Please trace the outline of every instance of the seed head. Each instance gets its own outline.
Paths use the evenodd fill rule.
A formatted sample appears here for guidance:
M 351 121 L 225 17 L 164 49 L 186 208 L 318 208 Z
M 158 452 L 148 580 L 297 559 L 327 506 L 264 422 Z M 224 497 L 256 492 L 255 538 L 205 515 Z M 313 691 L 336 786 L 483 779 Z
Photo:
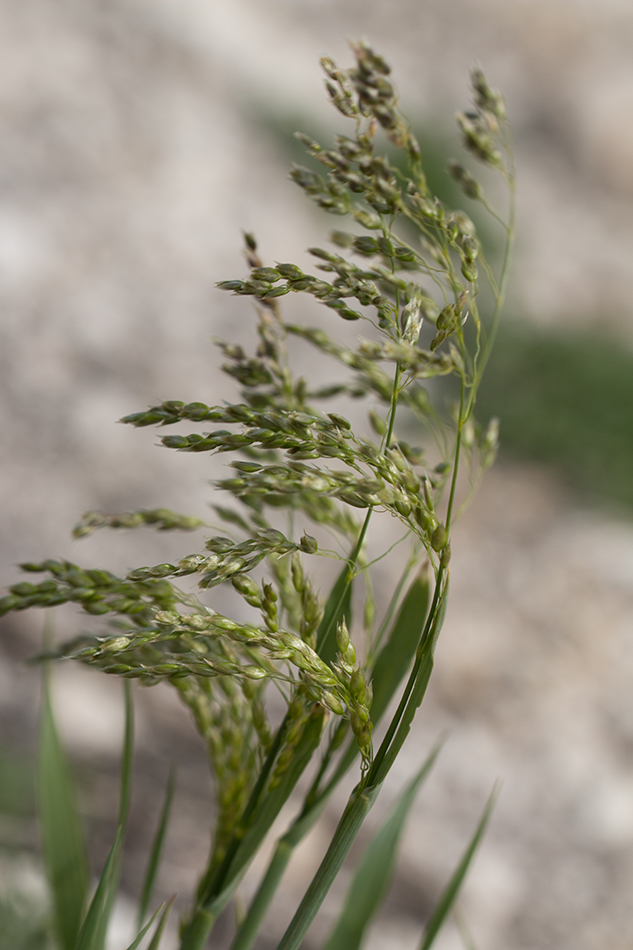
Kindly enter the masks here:
M 299 544 L 302 551 L 309 554 L 315 554 L 318 549 L 318 544 L 315 538 L 305 533 L 304 533 L 301 539 Z
M 483 195 L 482 188 L 472 175 L 465 169 L 463 165 L 454 160 L 450 160 L 447 165 L 447 169 L 452 178 L 457 182 L 466 196 L 475 200 L 481 199 Z
M 506 108 L 504 99 L 502 95 L 499 91 L 491 89 L 482 70 L 476 67 L 471 74 L 471 80 L 474 92 L 475 102 L 480 109 L 491 114 L 499 121 L 504 121 L 506 117 Z

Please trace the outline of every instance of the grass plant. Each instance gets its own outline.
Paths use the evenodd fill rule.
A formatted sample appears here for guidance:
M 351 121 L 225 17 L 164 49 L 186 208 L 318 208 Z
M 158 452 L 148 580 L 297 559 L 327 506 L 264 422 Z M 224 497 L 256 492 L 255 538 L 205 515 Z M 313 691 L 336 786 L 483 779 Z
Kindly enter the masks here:
M 303 133 L 297 136 L 323 173 L 294 165 L 290 176 L 319 207 L 349 224 L 330 233 L 330 249 L 313 247 L 311 273 L 291 262 L 264 263 L 253 235 L 245 235 L 248 273 L 218 286 L 255 304 L 258 340 L 254 352 L 222 341 L 223 371 L 241 386 L 240 400 L 216 405 L 168 400 L 122 419 L 132 427 L 198 425 L 203 431 L 164 434 L 161 444 L 178 452 L 232 453 L 233 474 L 214 483 L 230 501 L 213 506 L 224 533 L 209 535 L 200 519 L 162 509 L 114 515 L 90 511 L 75 529 L 75 538 L 100 530 L 146 527 L 204 535 L 193 553 L 180 553 L 169 563 L 140 566 L 125 576 L 52 559 L 21 565 L 29 579 L 12 586 L 0 603 L 1 613 L 73 602 L 98 623 L 96 631 L 47 649 L 41 659 L 74 659 L 125 680 L 170 685 L 189 709 L 204 744 L 215 782 L 217 807 L 211 852 L 180 930 L 180 950 L 201 950 L 306 769 L 312 772 L 297 815 L 281 838 L 234 937 L 233 950 L 252 948 L 293 853 L 350 769 L 356 772 L 355 784 L 323 860 L 278 945 L 280 950 L 299 948 L 406 740 L 433 671 L 434 651 L 447 609 L 452 525 L 470 493 L 459 476 L 464 469 L 473 488 L 496 455 L 497 421 L 481 427 L 474 418 L 477 391 L 497 332 L 513 239 L 514 175 L 504 102 L 478 69 L 472 73 L 473 105 L 457 119 L 468 155 L 498 174 L 510 190 L 506 216 L 496 213 L 470 169 L 455 161 L 447 169 L 468 200 L 491 214 L 506 247 L 498 274 L 487 260 L 470 216 L 441 202 L 428 187 L 421 148 L 401 111 L 386 62 L 364 43 L 358 43 L 353 68 L 344 70 L 322 59 L 332 105 L 349 120 L 349 135 L 339 135 L 329 149 Z M 118 831 L 94 896 L 88 905 L 85 849 L 65 760 L 45 692 L 42 733 L 42 817 L 45 859 L 53 896 L 56 945 L 62 950 L 102 950 L 118 880 L 131 791 L 133 715 L 129 688 Z M 371 916 L 387 889 L 406 815 L 437 754 L 435 748 L 399 799 L 360 863 L 340 920 L 326 944 L 326 949 L 360 947 Z M 382 519 L 397 523 L 400 540 L 393 558 L 404 564 L 390 603 L 378 617 L 370 580 L 389 550 L 370 560 L 367 543 L 380 544 Z M 136 948 L 147 932 L 158 947 L 169 908 L 146 921 L 174 788 L 171 781 L 142 891 Z M 422 934 L 420 947 L 430 947 L 451 909 L 490 812 L 490 806 Z M 287 351 L 290 339 L 341 365 L 341 381 L 325 386 L 296 375 Z M 291 321 L 293 294 L 308 296 L 325 308 L 318 328 Z M 326 596 L 318 590 L 315 566 L 323 558 L 339 560 L 337 579 Z M 229 587 L 240 601 L 233 617 L 214 609 L 213 588 Z M 367 400 L 367 425 L 358 432 L 341 409 Z M 457 381 L 457 401 L 446 406 L 433 381 L 448 376 Z M 353 344 L 336 338 L 337 321 L 358 322 L 364 331 Z M 417 445 L 404 442 L 397 433 L 404 417 L 417 420 Z M 286 711 L 278 724 L 270 720 L 269 691 L 276 691 Z M 361 620 L 351 611 L 363 599 Z

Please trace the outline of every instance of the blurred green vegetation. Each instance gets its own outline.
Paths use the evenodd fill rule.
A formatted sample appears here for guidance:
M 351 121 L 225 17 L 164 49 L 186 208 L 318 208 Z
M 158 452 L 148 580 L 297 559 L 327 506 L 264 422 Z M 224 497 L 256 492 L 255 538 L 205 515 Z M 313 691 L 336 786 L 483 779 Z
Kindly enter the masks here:
M 495 414 L 501 421 L 500 435 L 502 456 L 541 462 L 551 466 L 589 502 L 633 507 L 633 351 L 616 339 L 595 331 L 537 327 L 509 319 L 502 327 L 479 394 L 477 414 L 482 421 Z
M 51 946 L 43 916 L 42 907 L 31 898 L 23 895 L 6 896 L 2 895 L 0 899 L 0 950 L 50 950 Z
M 0 752 L 0 950 L 44 950 L 50 946 L 46 923 L 47 907 L 33 877 L 39 864 L 35 859 L 31 860 L 31 848 L 35 837 L 35 767 L 32 758 L 9 747 L 1 747 Z
M 35 780 L 33 759 L 8 747 L 0 747 L 0 814 L 8 816 L 35 816 L 35 804 L 34 785 Z

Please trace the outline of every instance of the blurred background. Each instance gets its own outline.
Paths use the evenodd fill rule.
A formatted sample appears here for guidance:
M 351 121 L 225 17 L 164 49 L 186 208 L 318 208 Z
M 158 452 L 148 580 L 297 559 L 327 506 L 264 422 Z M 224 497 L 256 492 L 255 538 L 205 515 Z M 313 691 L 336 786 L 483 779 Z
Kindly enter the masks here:
M 84 510 L 164 506 L 205 517 L 213 468 L 208 459 L 157 451 L 155 432 L 114 425 L 115 419 L 165 398 L 219 402 L 227 393 L 211 338 L 244 339 L 253 325 L 250 303 L 216 292 L 214 282 L 244 275 L 241 229 L 255 231 L 265 260 L 306 260 L 298 249 L 322 243 L 331 225 L 286 177 L 297 152 L 292 130 L 320 133 L 338 123 L 322 89 L 319 55 L 351 65 L 347 40 L 364 37 L 392 63 L 404 110 L 413 118 L 436 175 L 460 146 L 451 116 L 468 103 L 469 69 L 477 63 L 506 95 L 516 147 L 519 229 L 505 328 L 482 393 L 479 416 L 500 415 L 502 455 L 455 534 L 453 596 L 430 694 L 408 746 L 368 824 L 373 826 L 442 729 L 450 733 L 440 761 L 418 801 L 405 842 L 398 878 L 367 948 L 414 950 L 430 908 L 472 831 L 494 780 L 503 779 L 502 797 L 462 899 L 462 910 L 480 950 L 630 948 L 633 919 L 633 311 L 630 288 L 633 253 L 633 7 L 625 0 L 373 0 L 2 0 L 0 8 L 0 389 L 2 428 L 0 578 L 15 583 L 18 562 L 51 556 L 120 569 L 165 559 L 181 539 L 133 533 L 72 542 L 69 532 Z M 34 613 L 4 620 L 0 652 L 0 935 L 1 950 L 38 947 L 42 890 L 32 792 L 39 675 L 23 662 L 41 643 L 42 619 Z M 123 887 L 133 898 L 170 764 L 180 765 L 175 817 L 160 885 L 164 894 L 191 889 L 208 847 L 210 783 L 193 728 L 166 689 L 139 691 L 136 801 Z M 87 671 L 62 667 L 56 673 L 56 708 L 77 772 L 97 868 L 111 842 L 122 715 L 120 683 Z M 268 921 L 259 948 L 273 948 L 325 847 L 342 801 L 337 801 L 299 853 L 285 893 Z M 316 923 L 306 946 L 317 947 L 331 924 L 342 887 Z M 123 895 L 113 947 L 122 947 L 131 913 Z M 444 950 L 463 945 L 450 926 L 437 944 Z M 63 617 L 60 637 L 79 628 L 73 614 Z

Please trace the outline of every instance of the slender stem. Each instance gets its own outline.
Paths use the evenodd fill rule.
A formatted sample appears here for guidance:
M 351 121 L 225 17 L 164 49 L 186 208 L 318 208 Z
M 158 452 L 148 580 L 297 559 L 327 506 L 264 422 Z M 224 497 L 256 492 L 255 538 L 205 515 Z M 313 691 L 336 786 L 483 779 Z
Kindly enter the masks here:
M 488 202 L 486 198 L 482 195 L 478 200 L 482 205 L 495 220 L 503 227 L 506 232 L 509 230 L 509 224 L 497 213 L 492 205 Z
M 383 452 L 389 448 L 394 429 L 395 423 L 401 376 L 401 366 L 398 362 L 395 369 L 393 385 L 390 404 L 389 419 L 387 430 L 383 440 Z
M 496 338 L 500 322 L 502 308 L 505 300 L 510 272 L 510 263 L 515 237 L 516 201 L 516 190 L 514 176 L 512 171 L 508 178 L 508 184 L 510 199 L 506 239 L 499 283 L 495 301 L 495 307 L 487 340 L 481 356 L 472 392 L 471 403 L 474 403 L 475 393 L 488 361 Z
M 298 950 L 300 944 L 338 873 L 379 790 L 379 786 L 364 790 L 358 785 L 352 794 L 328 849 L 314 878 L 299 907 L 276 950 Z
M 294 845 L 287 841 L 285 835 L 277 843 L 275 850 L 264 877 L 250 905 L 246 916 L 231 946 L 231 950 L 250 950 L 258 934 L 262 922 L 274 895 L 279 885 L 294 850 Z
M 319 796 L 319 787 L 332 759 L 333 754 L 339 746 L 336 742 L 336 731 L 335 731 L 322 758 L 319 768 L 304 800 L 303 814 L 315 803 Z M 341 723 L 348 722 L 345 720 L 341 720 Z
M 414 550 L 403 570 L 394 591 L 381 624 L 371 645 L 369 652 L 369 657 L 372 662 L 394 614 L 400 597 L 406 581 L 412 570 L 418 562 L 419 550 L 419 545 L 416 545 Z
M 387 753 L 404 713 L 413 690 L 421 668 L 422 656 L 420 649 L 418 649 L 418 654 L 396 711 L 390 723 L 379 749 L 374 758 L 367 780 L 369 784 L 373 782 Z M 425 626 L 420 640 L 420 644 L 426 643 L 437 616 L 445 568 L 441 565 L 438 572 L 433 598 Z
M 449 532 L 450 528 L 454 504 L 457 481 L 461 451 L 463 426 L 466 419 L 464 412 L 465 390 L 465 384 L 464 379 L 462 376 L 460 390 L 460 402 L 456 441 L 450 492 L 447 510 L 446 521 L 446 531 Z
M 342 588 L 338 598 L 330 616 L 329 622 L 322 637 L 319 637 L 319 647 L 317 647 L 319 654 L 323 647 L 328 641 L 331 635 L 348 591 L 350 585 L 355 575 L 355 567 L 367 532 L 373 509 L 370 507 L 367 512 L 356 543 L 347 561 L 348 567 L 346 581 Z
M 412 529 L 410 529 L 401 537 L 380 554 L 363 566 L 363 570 L 371 567 L 386 557 L 398 546 L 408 539 L 412 533 Z

